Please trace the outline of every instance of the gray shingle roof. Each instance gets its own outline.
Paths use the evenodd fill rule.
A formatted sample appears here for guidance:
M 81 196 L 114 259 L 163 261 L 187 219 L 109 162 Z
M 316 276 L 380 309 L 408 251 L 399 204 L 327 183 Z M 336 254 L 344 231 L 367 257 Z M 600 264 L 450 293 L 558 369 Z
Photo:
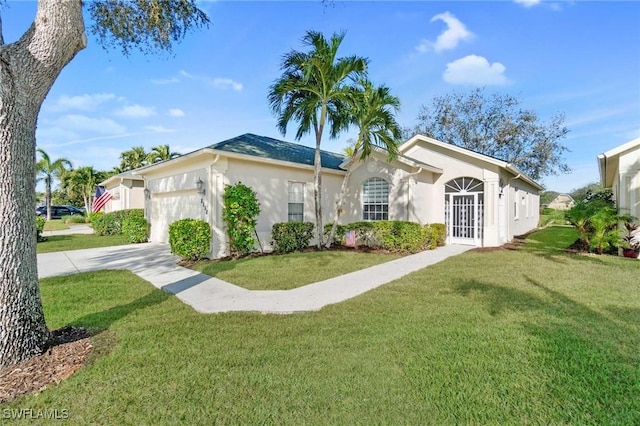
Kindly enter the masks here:
M 285 161 L 307 165 L 314 165 L 314 148 L 248 133 L 212 145 L 207 148 L 240 154 L 249 155 L 262 158 Z M 341 170 L 339 166 L 346 158 L 344 155 L 325 151 L 321 151 L 321 159 L 322 167 L 327 168 Z

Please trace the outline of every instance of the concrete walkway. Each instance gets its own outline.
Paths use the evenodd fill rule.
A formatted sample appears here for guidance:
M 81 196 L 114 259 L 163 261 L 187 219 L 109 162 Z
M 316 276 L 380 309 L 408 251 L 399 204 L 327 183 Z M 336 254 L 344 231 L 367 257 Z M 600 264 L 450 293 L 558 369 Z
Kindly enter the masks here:
M 177 257 L 170 254 L 168 245 L 147 243 L 131 245 L 41 254 L 38 255 L 39 278 L 108 269 L 128 269 L 156 287 L 175 295 L 186 304 L 203 313 L 217 313 L 239 311 L 254 311 L 280 314 L 311 311 L 352 298 L 413 272 L 469 250 L 472 246 L 451 245 L 405 257 L 358 271 L 290 290 L 252 291 L 177 265 Z
M 41 235 L 44 237 L 48 236 L 59 235 L 84 234 L 93 234 L 94 232 L 93 228 L 87 224 L 71 224 L 68 229 L 52 231 L 42 231 Z

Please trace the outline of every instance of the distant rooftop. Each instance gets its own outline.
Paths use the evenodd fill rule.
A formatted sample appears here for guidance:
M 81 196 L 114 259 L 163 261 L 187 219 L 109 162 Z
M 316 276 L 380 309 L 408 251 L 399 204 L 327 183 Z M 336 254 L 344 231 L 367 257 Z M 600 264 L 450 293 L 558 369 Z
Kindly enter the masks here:
M 263 158 L 284 161 L 313 166 L 314 160 L 315 149 L 302 145 L 283 141 L 253 134 L 248 133 L 212 145 L 208 147 L 212 149 Z M 347 158 L 343 155 L 325 151 L 321 151 L 321 159 L 322 167 L 338 170 L 342 170 L 339 166 Z

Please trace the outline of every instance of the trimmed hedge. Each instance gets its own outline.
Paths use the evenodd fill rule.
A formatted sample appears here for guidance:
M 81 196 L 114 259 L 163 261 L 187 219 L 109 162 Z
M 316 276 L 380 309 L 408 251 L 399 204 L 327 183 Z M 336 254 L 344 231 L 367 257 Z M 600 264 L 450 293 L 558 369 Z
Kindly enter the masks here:
M 66 215 L 61 217 L 61 221 L 66 224 L 78 223 L 79 224 L 86 223 L 87 219 L 87 217 L 83 215 Z
M 337 226 L 336 235 L 336 242 L 344 241 L 346 231 L 356 231 L 356 244 L 374 248 L 378 248 L 398 252 L 405 252 L 414 253 L 426 249 L 433 249 L 444 244 L 446 236 L 444 224 L 434 224 L 422 225 L 418 223 L 405 221 L 375 221 L 369 222 L 361 221 Z M 331 224 L 326 224 L 325 229 L 325 235 L 330 232 Z
M 124 210 L 116 211 L 99 215 L 93 213 L 91 219 L 94 230 L 97 235 L 117 235 L 122 234 L 122 223 L 125 218 L 134 217 L 144 218 L 144 209 L 130 209 L 128 210 Z
M 210 252 L 211 232 L 210 225 L 206 222 L 198 219 L 183 219 L 169 224 L 169 243 L 171 248 L 171 252 L 186 260 L 196 261 L 204 258 Z
M 143 217 L 134 216 L 130 216 L 123 219 L 122 224 L 122 234 L 126 236 L 130 243 L 142 243 L 147 241 L 148 235 L 148 224 L 147 220 Z
M 278 253 L 288 253 L 301 250 L 307 248 L 311 239 L 313 238 L 313 234 L 314 224 L 310 222 L 285 222 L 273 224 L 271 237 L 272 235 L 274 251 Z
M 44 241 L 45 239 L 41 234 L 43 230 L 46 220 L 44 217 L 40 216 L 36 216 L 35 218 L 36 232 L 36 236 L 37 242 Z

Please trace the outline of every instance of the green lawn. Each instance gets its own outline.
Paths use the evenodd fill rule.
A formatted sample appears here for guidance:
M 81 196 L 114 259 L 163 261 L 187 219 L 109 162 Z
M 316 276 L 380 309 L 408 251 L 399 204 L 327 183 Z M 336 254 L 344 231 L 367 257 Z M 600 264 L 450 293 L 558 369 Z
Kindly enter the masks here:
M 321 252 L 295 253 L 284 255 L 274 255 L 226 261 L 206 262 L 200 262 L 193 268 L 203 273 L 251 290 L 285 290 L 324 280 L 399 258 L 399 255 L 386 254 L 361 253 L 345 251 L 325 251 Z
M 69 226 L 63 222 L 59 219 L 53 219 L 44 223 L 43 231 L 51 231 L 64 230 L 69 229 Z
M 48 240 L 37 243 L 37 253 L 46 253 L 51 252 L 73 250 L 93 248 L 130 244 L 126 236 L 122 235 L 104 236 L 100 236 L 93 234 L 73 234 L 71 235 L 64 235 L 50 236 L 44 237 Z
M 549 214 L 540 214 L 539 226 L 543 227 L 551 225 L 563 225 L 567 223 L 565 216 L 566 211 L 560 210 L 551 210 Z
M 202 315 L 126 271 L 106 271 L 41 280 L 42 295 L 49 327 L 56 328 L 70 324 L 86 326 L 96 331 L 92 363 L 54 388 L 1 405 L 0 409 L 68 409 L 68 424 L 322 424 L 621 424 L 640 424 L 640 262 L 629 259 L 566 254 L 546 243 L 573 239 L 566 228 L 550 228 L 531 236 L 537 246 L 511 251 L 467 252 L 355 298 L 311 313 L 288 315 L 245 313 Z

